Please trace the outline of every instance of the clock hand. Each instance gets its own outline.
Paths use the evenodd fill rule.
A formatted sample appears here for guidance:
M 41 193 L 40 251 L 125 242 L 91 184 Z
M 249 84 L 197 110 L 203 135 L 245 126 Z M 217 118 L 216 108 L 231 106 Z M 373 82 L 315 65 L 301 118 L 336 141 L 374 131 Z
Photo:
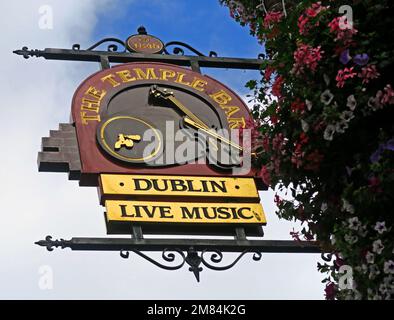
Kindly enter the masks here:
M 211 130 L 204 127 L 187 117 L 184 117 L 184 119 L 185 123 L 203 131 L 209 135 L 233 147 L 241 151 L 243 150 L 243 148 L 237 144 L 236 144 L 224 137 Z

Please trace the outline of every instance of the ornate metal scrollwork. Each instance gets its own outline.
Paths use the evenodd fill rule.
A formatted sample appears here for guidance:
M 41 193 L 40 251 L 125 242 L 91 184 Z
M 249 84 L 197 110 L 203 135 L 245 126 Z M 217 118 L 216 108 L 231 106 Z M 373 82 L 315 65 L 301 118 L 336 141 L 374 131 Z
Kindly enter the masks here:
M 129 251 L 133 252 L 146 260 L 159 267 L 166 270 L 176 270 L 182 268 L 186 261 L 186 257 L 182 250 L 176 249 L 164 249 L 162 253 L 162 259 L 166 261 L 167 262 L 174 262 L 176 258 L 176 257 L 175 253 L 179 254 L 180 258 L 182 259 L 180 263 L 175 265 L 165 265 L 157 261 L 143 253 L 138 250 L 121 250 L 120 252 L 120 256 L 125 259 L 129 258 Z
M 185 52 L 183 48 L 180 47 L 184 47 L 198 56 L 207 56 L 202 53 L 191 46 L 185 43 L 178 41 L 172 41 L 167 43 L 166 43 L 164 47 L 164 53 L 168 55 L 170 55 L 169 51 L 167 49 L 171 46 L 175 46 L 172 51 L 174 55 L 185 55 Z M 209 52 L 209 57 L 217 57 L 218 55 L 216 52 L 212 51 Z
M 175 254 L 169 252 L 176 252 L 182 258 L 181 262 L 173 266 L 164 265 L 143 253 L 137 250 L 121 250 L 120 254 L 122 258 L 129 258 L 129 251 L 133 252 L 155 265 L 166 270 L 176 270 L 182 268 L 186 262 L 190 266 L 189 271 L 195 275 L 197 281 L 200 282 L 200 272 L 203 271 L 202 264 L 209 269 L 217 271 L 222 271 L 227 270 L 235 266 L 244 255 L 248 253 L 253 253 L 253 261 L 259 261 L 262 257 L 262 253 L 258 251 L 244 250 L 232 263 L 222 266 L 218 266 L 214 265 L 222 262 L 223 258 L 223 253 L 218 250 L 203 250 L 200 255 L 193 247 L 190 247 L 186 255 L 179 249 L 163 249 L 162 256 L 163 260 L 170 262 L 175 262 Z M 203 256 L 209 252 L 211 255 L 209 258 L 210 262 Z
M 208 268 L 214 270 L 220 271 L 227 270 L 233 267 L 245 254 L 249 253 L 253 253 L 253 261 L 257 261 L 261 260 L 262 256 L 262 252 L 256 251 L 244 250 L 233 262 L 227 265 L 221 266 L 216 266 L 211 264 L 204 258 L 204 254 L 211 252 L 210 261 L 216 264 L 218 264 L 222 261 L 223 257 L 223 253 L 218 250 L 214 250 L 210 249 L 211 250 L 204 250 L 201 255 L 202 259 L 202 263 Z
M 108 43 L 113 42 L 113 43 L 108 45 L 107 50 L 109 52 L 126 52 L 126 46 L 125 42 L 119 39 L 115 38 L 106 38 L 97 42 L 85 50 L 90 51 L 92 51 L 97 48 L 101 45 L 105 43 Z M 80 44 L 75 44 L 72 46 L 72 50 L 79 51 L 81 47 Z M 123 51 L 118 51 L 118 47 L 116 44 L 112 44 L 115 43 L 119 44 L 123 47 Z
M 333 255 L 332 253 L 322 253 L 321 255 L 321 259 L 326 262 L 331 262 Z
M 52 237 L 50 236 L 46 236 L 45 240 L 41 240 L 34 243 L 40 246 L 47 247 L 45 248 L 49 251 L 53 251 L 55 247 L 60 247 L 63 249 L 67 247 L 70 247 L 71 241 L 66 240 L 62 239 L 58 240 L 52 240 Z

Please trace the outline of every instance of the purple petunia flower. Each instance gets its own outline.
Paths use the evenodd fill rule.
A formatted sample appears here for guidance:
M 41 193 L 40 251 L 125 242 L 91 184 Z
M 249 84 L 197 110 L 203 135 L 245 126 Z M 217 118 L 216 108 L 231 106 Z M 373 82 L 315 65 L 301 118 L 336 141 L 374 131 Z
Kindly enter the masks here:
M 345 49 L 347 50 L 342 51 L 339 58 L 340 62 L 345 65 L 352 59 L 349 53 L 349 49 Z
M 370 161 L 373 163 L 375 163 L 379 161 L 381 156 L 381 154 L 384 150 L 382 143 L 377 150 L 370 156 Z
M 389 140 L 388 140 L 385 145 L 385 149 L 387 150 L 394 151 L 394 138 L 393 138 Z
M 355 55 L 353 59 L 354 63 L 360 66 L 363 66 L 367 64 L 369 60 L 369 58 L 368 54 L 364 53 L 365 54 L 359 54 Z
M 380 144 L 378 148 L 370 157 L 370 161 L 373 163 L 375 163 L 379 161 L 382 153 L 383 153 L 384 150 L 387 150 L 394 151 L 394 138 L 393 138 L 384 143 L 385 144 Z

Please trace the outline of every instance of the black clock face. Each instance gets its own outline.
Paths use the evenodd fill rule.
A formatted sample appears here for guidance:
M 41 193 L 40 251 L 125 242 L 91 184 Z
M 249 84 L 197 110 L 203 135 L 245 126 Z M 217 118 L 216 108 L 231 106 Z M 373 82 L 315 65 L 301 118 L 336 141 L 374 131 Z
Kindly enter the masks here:
M 200 94 L 194 90 L 190 90 L 176 85 L 144 83 L 119 92 L 112 97 L 97 129 L 97 139 L 102 149 L 107 155 L 125 163 L 152 166 L 169 166 L 190 163 L 199 159 L 206 159 L 214 166 L 224 168 L 230 168 L 239 164 L 241 147 L 230 140 L 226 133 L 229 127 L 224 112 L 213 105 L 209 98 Z
M 100 127 L 100 131 L 98 134 L 98 140 L 105 151 L 106 151 L 112 156 L 122 161 L 133 163 L 150 163 L 162 154 L 163 146 L 163 141 L 162 136 L 155 126 L 149 122 L 143 117 L 124 115 L 119 114 L 108 118 Z M 146 138 L 147 133 L 151 133 L 151 141 Z

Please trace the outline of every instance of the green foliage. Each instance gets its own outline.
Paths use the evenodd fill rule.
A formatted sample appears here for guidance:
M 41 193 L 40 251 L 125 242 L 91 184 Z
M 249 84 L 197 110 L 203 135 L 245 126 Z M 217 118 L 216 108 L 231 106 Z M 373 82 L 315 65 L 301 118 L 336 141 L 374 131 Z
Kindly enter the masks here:
M 328 299 L 392 299 L 394 295 L 394 267 L 393 216 L 394 194 L 394 95 L 392 77 L 394 69 L 394 44 L 392 40 L 394 21 L 391 16 L 394 6 L 392 1 L 357 0 L 350 3 L 353 13 L 353 26 L 341 17 L 339 1 L 287 1 L 287 17 L 280 11 L 270 11 L 266 14 L 261 6 L 256 8 L 261 1 L 241 0 L 222 0 L 230 9 L 231 16 L 245 26 L 249 26 L 252 34 L 256 36 L 265 48 L 266 60 L 261 71 L 262 79 L 250 80 L 246 85 L 253 93 L 255 102 L 252 112 L 259 126 L 260 138 L 256 140 L 263 181 L 274 189 L 290 190 L 293 199 L 281 199 L 278 194 L 275 200 L 278 206 L 278 216 L 285 219 L 302 221 L 305 227 L 299 232 L 292 232 L 294 237 L 303 236 L 307 239 L 317 238 L 323 248 L 330 248 L 334 262 L 319 264 L 317 269 L 326 274 L 326 294 Z M 344 263 L 353 269 L 354 284 L 352 289 L 339 287 L 340 267 Z

